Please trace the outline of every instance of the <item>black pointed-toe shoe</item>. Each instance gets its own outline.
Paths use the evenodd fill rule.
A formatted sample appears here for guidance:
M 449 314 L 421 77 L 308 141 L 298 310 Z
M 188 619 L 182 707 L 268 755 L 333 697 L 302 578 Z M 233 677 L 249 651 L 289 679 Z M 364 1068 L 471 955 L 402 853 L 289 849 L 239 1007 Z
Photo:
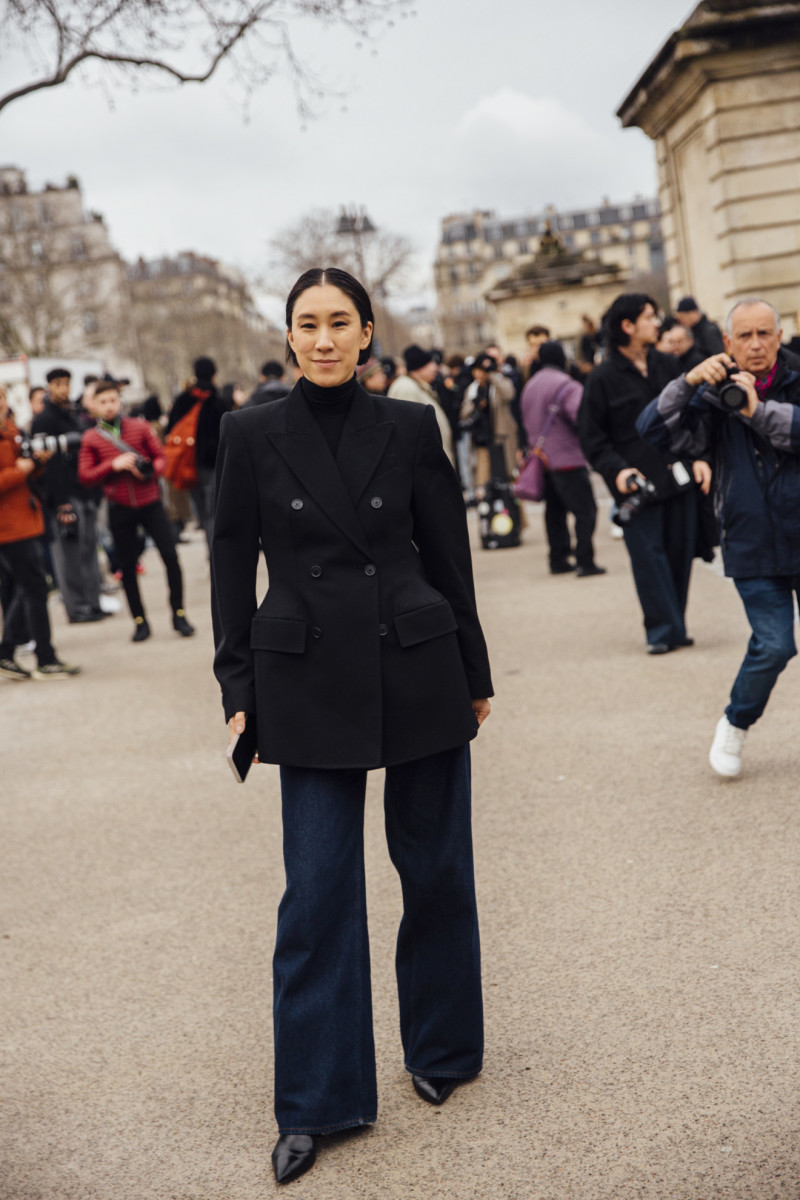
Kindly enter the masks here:
M 186 618 L 184 610 L 180 609 L 173 614 L 173 629 L 184 637 L 190 637 L 195 633 L 195 629 Z
M 454 1078 L 442 1077 L 424 1077 L 412 1074 L 413 1085 L 418 1095 L 428 1103 L 439 1106 L 443 1104 L 462 1080 Z
M 299 1134 L 281 1134 L 272 1153 L 272 1160 L 276 1182 L 280 1184 L 289 1182 L 303 1174 L 313 1166 L 316 1157 L 314 1136 Z

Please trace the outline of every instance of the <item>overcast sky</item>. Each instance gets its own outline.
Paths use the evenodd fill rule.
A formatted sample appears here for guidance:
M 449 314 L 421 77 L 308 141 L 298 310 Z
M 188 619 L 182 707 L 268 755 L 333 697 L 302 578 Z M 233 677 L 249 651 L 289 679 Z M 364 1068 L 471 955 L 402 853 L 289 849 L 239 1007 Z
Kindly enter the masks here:
M 18 101 L 0 114 L 0 163 L 24 167 L 32 187 L 78 175 L 88 207 L 104 213 L 114 244 L 128 260 L 194 249 L 253 272 L 264 271 L 268 239 L 312 207 L 364 204 L 374 222 L 407 235 L 418 249 L 417 287 L 409 299 L 422 298 L 442 216 L 487 207 L 509 217 L 537 211 L 550 202 L 559 207 L 591 207 L 607 196 L 616 201 L 655 192 L 654 146 L 641 131 L 621 129 L 614 112 L 649 60 L 695 5 L 687 0 L 612 0 L 560 0 L 556 4 L 516 0 L 418 0 L 416 17 L 401 21 L 372 49 L 358 50 L 346 34 L 301 30 L 301 45 L 319 74 L 349 94 L 344 102 L 331 99 L 303 133 L 289 83 L 279 78 L 254 95 L 249 122 L 244 121 L 241 95 L 229 73 L 200 86 L 113 92 L 113 109 L 102 90 L 77 81 Z M 24 71 L 19 58 L 0 63 L 4 83 Z

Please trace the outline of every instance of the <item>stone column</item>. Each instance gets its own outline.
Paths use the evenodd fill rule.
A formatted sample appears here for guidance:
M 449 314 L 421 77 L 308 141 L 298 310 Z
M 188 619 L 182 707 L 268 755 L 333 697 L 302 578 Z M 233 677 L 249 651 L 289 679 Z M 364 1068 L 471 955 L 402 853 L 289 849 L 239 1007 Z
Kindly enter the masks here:
M 624 126 L 639 126 L 656 144 L 660 198 L 670 294 L 673 302 L 689 292 L 712 318 L 720 322 L 737 299 L 758 294 L 776 305 L 788 333 L 797 333 L 800 303 L 800 1 L 757 4 L 747 0 L 704 0 L 651 62 L 617 112 Z

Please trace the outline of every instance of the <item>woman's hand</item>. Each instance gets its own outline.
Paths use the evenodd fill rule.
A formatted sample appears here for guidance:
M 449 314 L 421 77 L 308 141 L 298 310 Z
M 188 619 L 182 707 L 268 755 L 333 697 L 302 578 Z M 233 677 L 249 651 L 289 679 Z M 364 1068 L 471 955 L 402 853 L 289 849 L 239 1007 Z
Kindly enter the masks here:
M 491 713 L 491 704 L 488 698 L 472 699 L 472 707 L 476 717 L 480 726 Z
M 228 721 L 229 733 L 229 744 L 233 742 L 235 737 L 243 733 L 245 729 L 246 719 L 246 713 L 242 712 L 238 712 Z

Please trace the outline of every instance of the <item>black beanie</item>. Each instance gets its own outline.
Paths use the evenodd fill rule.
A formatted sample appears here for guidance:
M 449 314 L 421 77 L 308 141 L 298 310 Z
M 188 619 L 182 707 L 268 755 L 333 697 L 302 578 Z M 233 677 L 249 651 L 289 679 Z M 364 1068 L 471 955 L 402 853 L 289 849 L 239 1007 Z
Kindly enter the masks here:
M 216 365 L 210 357 L 201 356 L 193 363 L 194 374 L 198 383 L 210 383 L 217 371 Z
M 406 368 L 409 373 L 416 371 L 429 364 L 433 358 L 432 352 L 424 350 L 416 344 L 412 344 L 403 351 L 403 357 L 405 362 Z
M 561 343 L 557 341 L 547 341 L 539 347 L 538 359 L 541 366 L 551 366 L 556 367 L 562 370 L 566 369 L 566 357 Z

